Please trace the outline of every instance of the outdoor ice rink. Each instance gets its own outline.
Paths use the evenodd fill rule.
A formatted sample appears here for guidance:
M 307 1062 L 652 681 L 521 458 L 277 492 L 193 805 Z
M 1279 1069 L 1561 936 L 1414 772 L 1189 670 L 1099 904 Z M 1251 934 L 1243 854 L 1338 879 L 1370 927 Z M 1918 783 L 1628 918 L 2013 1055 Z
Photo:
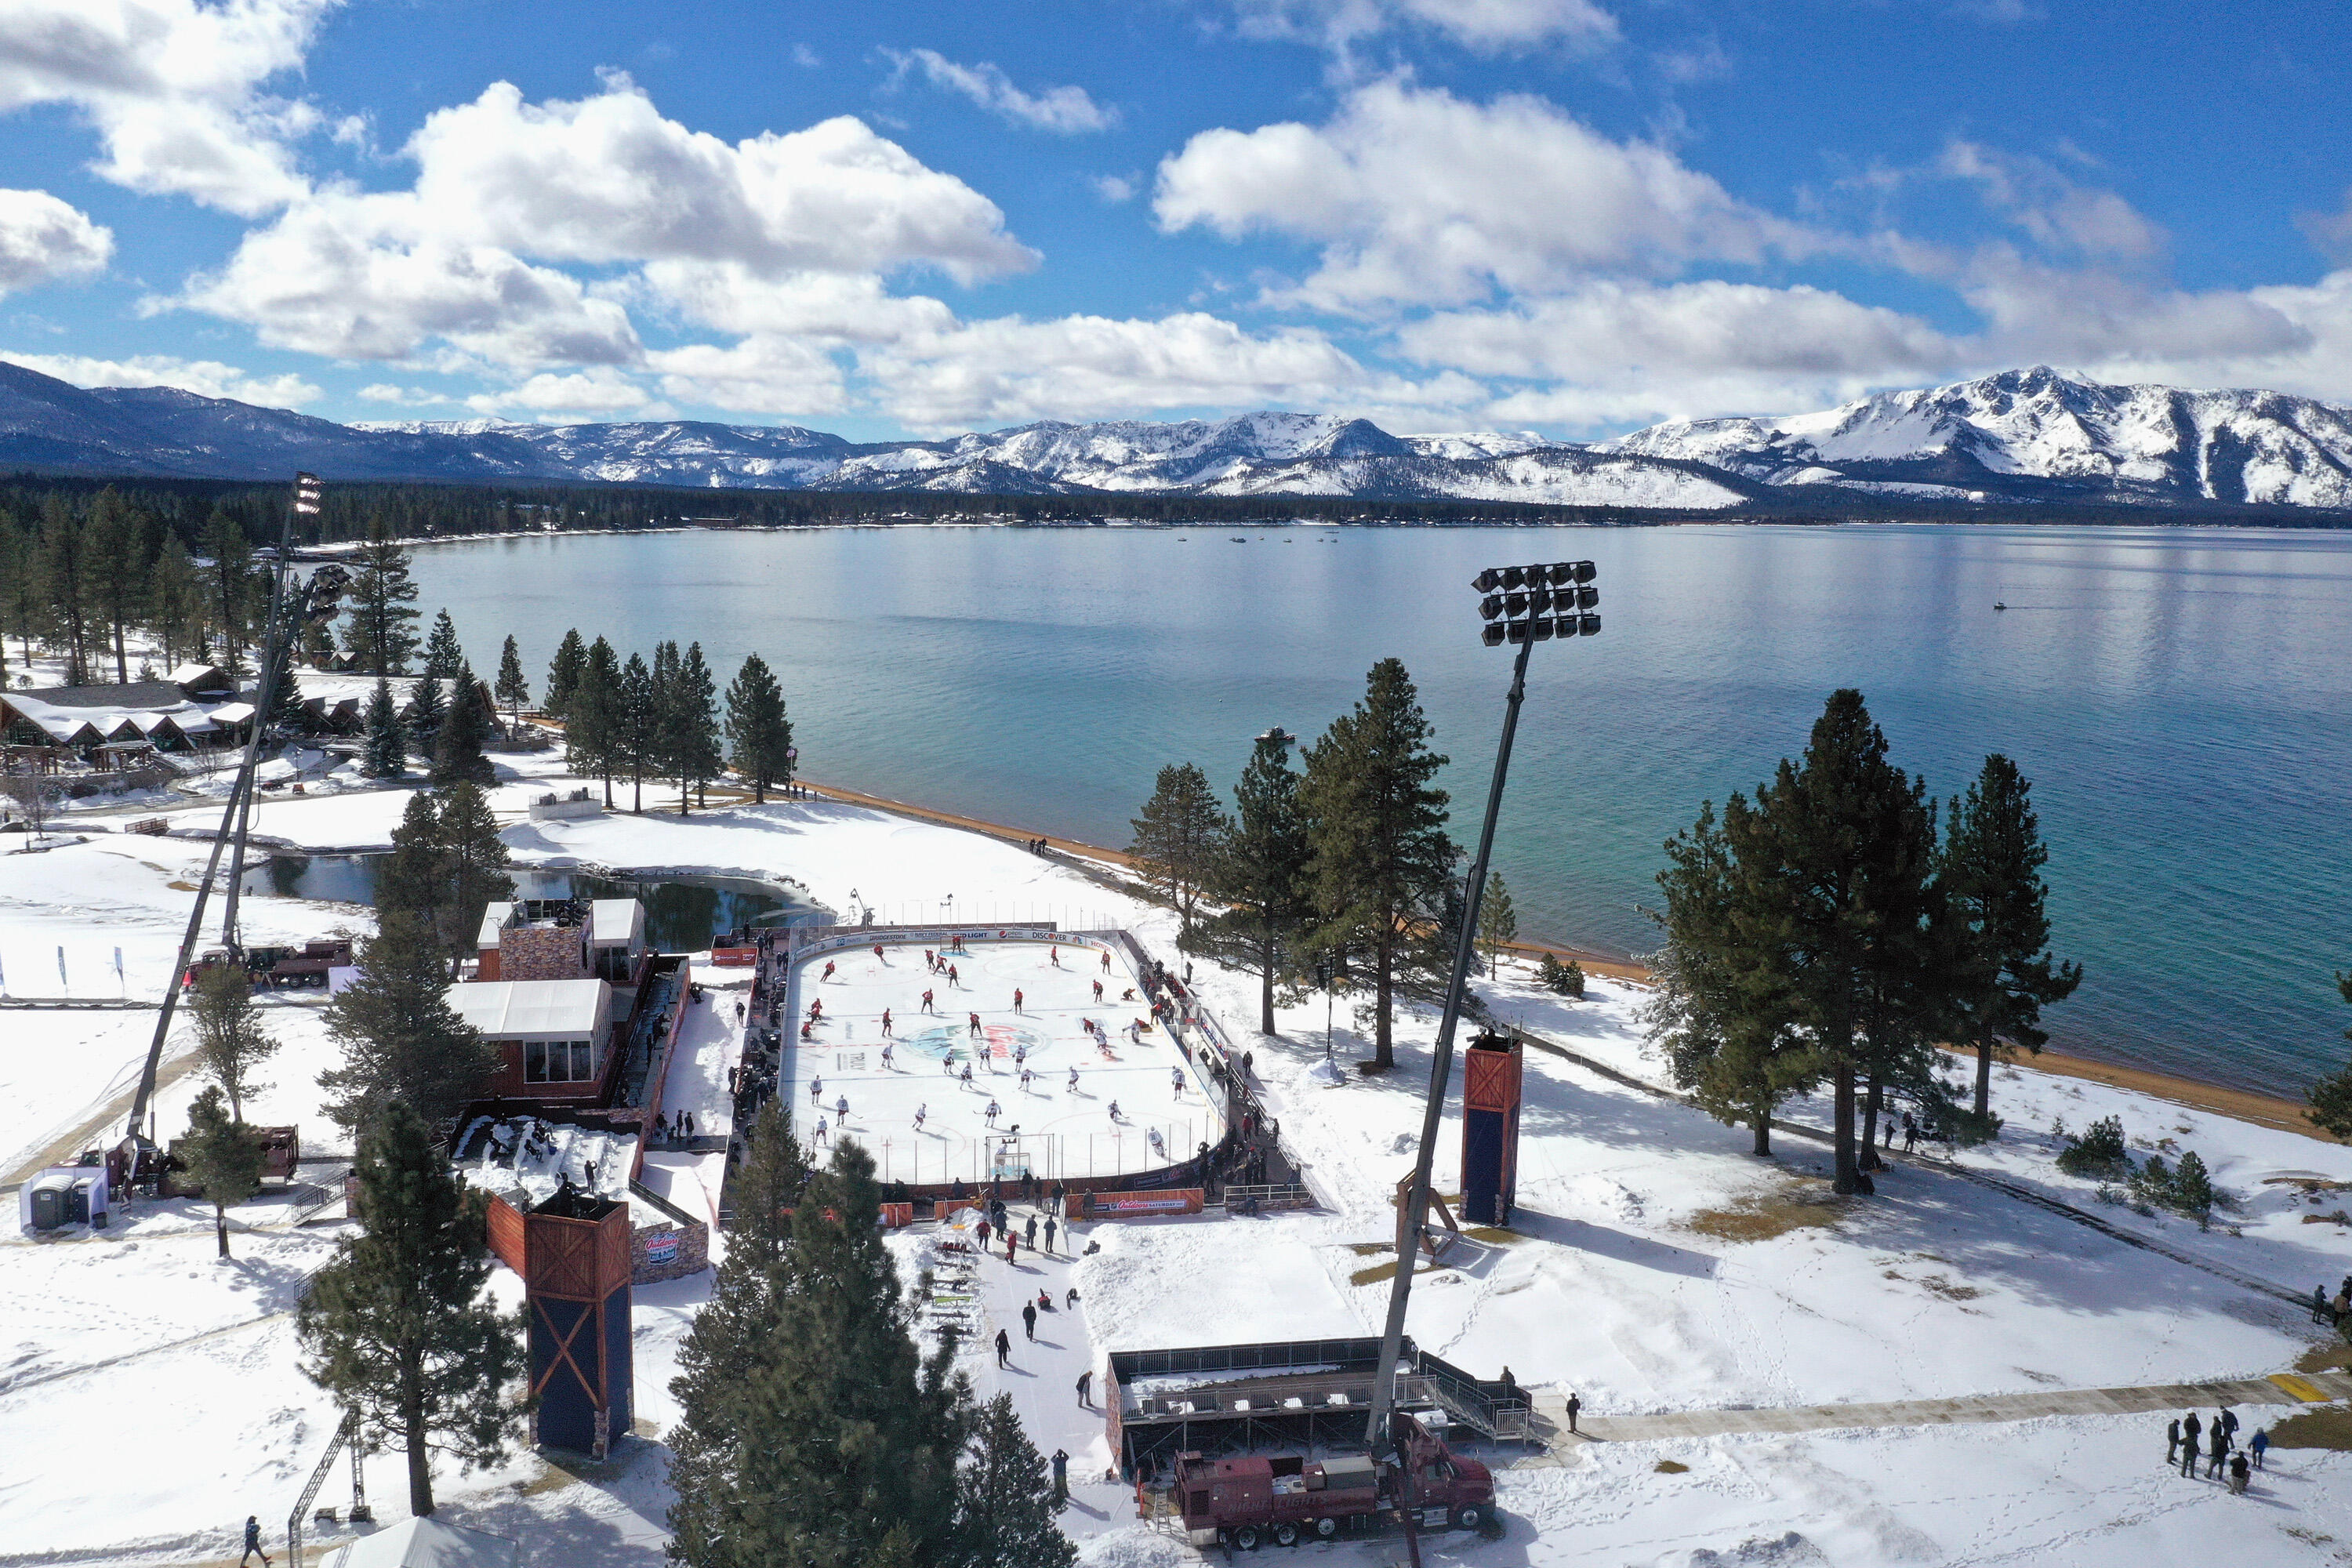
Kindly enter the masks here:
M 871 1152 L 883 1178 L 915 1184 L 983 1181 L 1024 1160 L 1046 1181 L 1139 1172 L 1178 1163 L 1222 1136 L 1221 1100 L 1163 1027 L 1152 1022 L 1142 983 L 1121 953 L 1082 941 L 969 939 L 965 952 L 941 954 L 957 968 L 957 981 L 927 973 L 921 942 L 895 943 L 884 939 L 879 960 L 870 945 L 803 956 L 791 972 L 781 1088 L 803 1140 L 816 1142 L 820 1117 L 830 1141 L 847 1133 Z M 1087 1018 L 1103 1026 L 1108 1045 L 1099 1047 L 1081 1027 Z M 824 1005 L 807 1040 L 800 1038 L 812 1002 Z M 935 991 L 934 1011 L 922 1010 L 921 994 Z M 891 1014 L 892 1037 L 881 1034 L 884 1010 Z M 978 1013 L 982 1033 L 972 1035 L 968 1015 Z M 1127 1030 L 1144 1023 L 1139 1043 Z

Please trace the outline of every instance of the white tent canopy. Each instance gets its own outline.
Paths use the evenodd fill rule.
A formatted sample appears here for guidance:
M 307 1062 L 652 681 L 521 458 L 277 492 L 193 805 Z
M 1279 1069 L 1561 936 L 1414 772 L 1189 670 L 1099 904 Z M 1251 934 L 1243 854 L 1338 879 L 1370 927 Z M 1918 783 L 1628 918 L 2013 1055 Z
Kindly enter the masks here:
M 325 1559 L 326 1568 L 520 1568 L 520 1545 L 512 1540 L 423 1517 L 409 1519 L 342 1547 L 338 1553 Z

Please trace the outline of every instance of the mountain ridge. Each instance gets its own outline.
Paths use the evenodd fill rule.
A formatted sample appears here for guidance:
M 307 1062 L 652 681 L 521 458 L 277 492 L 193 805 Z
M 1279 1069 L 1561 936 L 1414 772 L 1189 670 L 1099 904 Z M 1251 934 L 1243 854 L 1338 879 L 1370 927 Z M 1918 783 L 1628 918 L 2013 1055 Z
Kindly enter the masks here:
M 1881 393 L 1809 414 L 1671 421 L 1591 444 L 1501 431 L 1399 435 L 1349 416 L 1256 411 L 1214 420 L 1044 422 L 932 439 L 859 443 L 807 427 L 659 420 L 538 426 L 491 419 L 368 422 L 352 426 L 165 387 L 84 389 L 0 360 L 0 467 L 127 477 L 273 479 L 298 466 L 338 480 L 527 481 L 991 495 L 1276 497 L 1495 501 L 1703 512 L 1849 504 L 1862 497 L 1932 503 L 2118 504 L 2154 509 L 2242 506 L 2352 511 L 2352 409 L 2280 392 L 2105 384 L 2034 365 L 1934 387 Z

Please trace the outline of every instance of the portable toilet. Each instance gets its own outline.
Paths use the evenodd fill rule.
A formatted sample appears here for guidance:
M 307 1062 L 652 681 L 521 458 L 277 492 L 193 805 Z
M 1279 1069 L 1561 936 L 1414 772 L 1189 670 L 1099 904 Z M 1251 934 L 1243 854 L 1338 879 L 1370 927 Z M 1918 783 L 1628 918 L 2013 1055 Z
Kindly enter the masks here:
M 42 1231 L 53 1230 L 64 1224 L 64 1209 L 63 1195 L 55 1184 L 34 1185 L 29 1194 L 32 1229 Z

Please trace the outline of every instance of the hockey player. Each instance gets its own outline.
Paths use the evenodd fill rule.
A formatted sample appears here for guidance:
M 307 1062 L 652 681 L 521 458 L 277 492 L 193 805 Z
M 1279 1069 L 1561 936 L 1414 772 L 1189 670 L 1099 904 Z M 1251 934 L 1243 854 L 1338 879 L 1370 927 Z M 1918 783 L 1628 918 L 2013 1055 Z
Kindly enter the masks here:
M 880 1055 L 881 1064 L 887 1071 L 895 1071 L 894 1059 L 894 1045 L 887 1040 L 882 1047 Z
M 821 1076 L 813 1076 L 810 1084 L 810 1090 L 813 1105 L 817 1103 L 821 1096 L 822 1083 Z
M 927 988 L 921 994 L 921 1010 L 928 1015 L 935 1012 L 934 1002 L 934 994 L 932 990 Z
M 1107 973 L 1111 970 L 1111 956 L 1107 948 L 1100 955 L 1100 968 Z
M 1074 1094 L 1077 1092 L 1079 1088 L 1079 1073 L 1076 1066 L 1071 1066 L 1068 1070 L 1067 1091 Z
M 892 1015 L 890 1009 L 886 1007 L 881 1016 L 880 1027 L 882 1036 L 886 1038 L 891 1037 L 892 1032 Z
M 913 1125 L 918 1133 L 922 1131 L 927 1116 L 927 1103 L 919 1104 L 913 1119 Z
M 968 1013 L 968 1033 L 971 1037 L 978 1038 L 982 1032 L 980 1016 L 974 1011 Z
M 964 1087 L 970 1088 L 972 1083 L 972 1073 L 971 1064 L 966 1061 L 961 1069 L 960 1080 Z
M 1181 1101 L 1182 1097 L 1184 1079 L 1184 1076 L 1181 1068 L 1171 1068 L 1171 1090 L 1174 1098 Z
M 1049 945 L 1049 960 L 1053 967 L 1059 968 L 1058 951 L 1058 945 Z
M 1093 998 L 1097 1005 L 1103 1001 L 1104 988 L 1102 984 L 1098 979 L 1092 982 Z
M 1017 1016 L 1023 1013 L 1024 994 L 1021 989 L 1015 988 L 1013 996 L 1012 1011 Z
M 872 951 L 877 961 L 887 966 L 882 944 L 877 942 L 873 946 Z
M 836 966 L 834 962 L 828 961 L 821 977 L 821 983 L 831 980 L 835 973 Z
M 961 988 L 960 978 L 957 966 L 950 963 L 947 968 L 947 973 L 951 988 Z
M 845 1128 L 849 1116 L 849 1108 L 845 1095 L 837 1096 L 835 1110 L 837 1122 Z
M 1002 1111 L 999 1104 L 992 1097 L 988 1103 L 984 1115 L 985 1123 L 992 1128 Z
M 829 1143 L 829 1138 L 827 1122 L 824 1117 L 820 1115 L 817 1121 L 814 1131 L 814 1142 L 821 1144 Z

